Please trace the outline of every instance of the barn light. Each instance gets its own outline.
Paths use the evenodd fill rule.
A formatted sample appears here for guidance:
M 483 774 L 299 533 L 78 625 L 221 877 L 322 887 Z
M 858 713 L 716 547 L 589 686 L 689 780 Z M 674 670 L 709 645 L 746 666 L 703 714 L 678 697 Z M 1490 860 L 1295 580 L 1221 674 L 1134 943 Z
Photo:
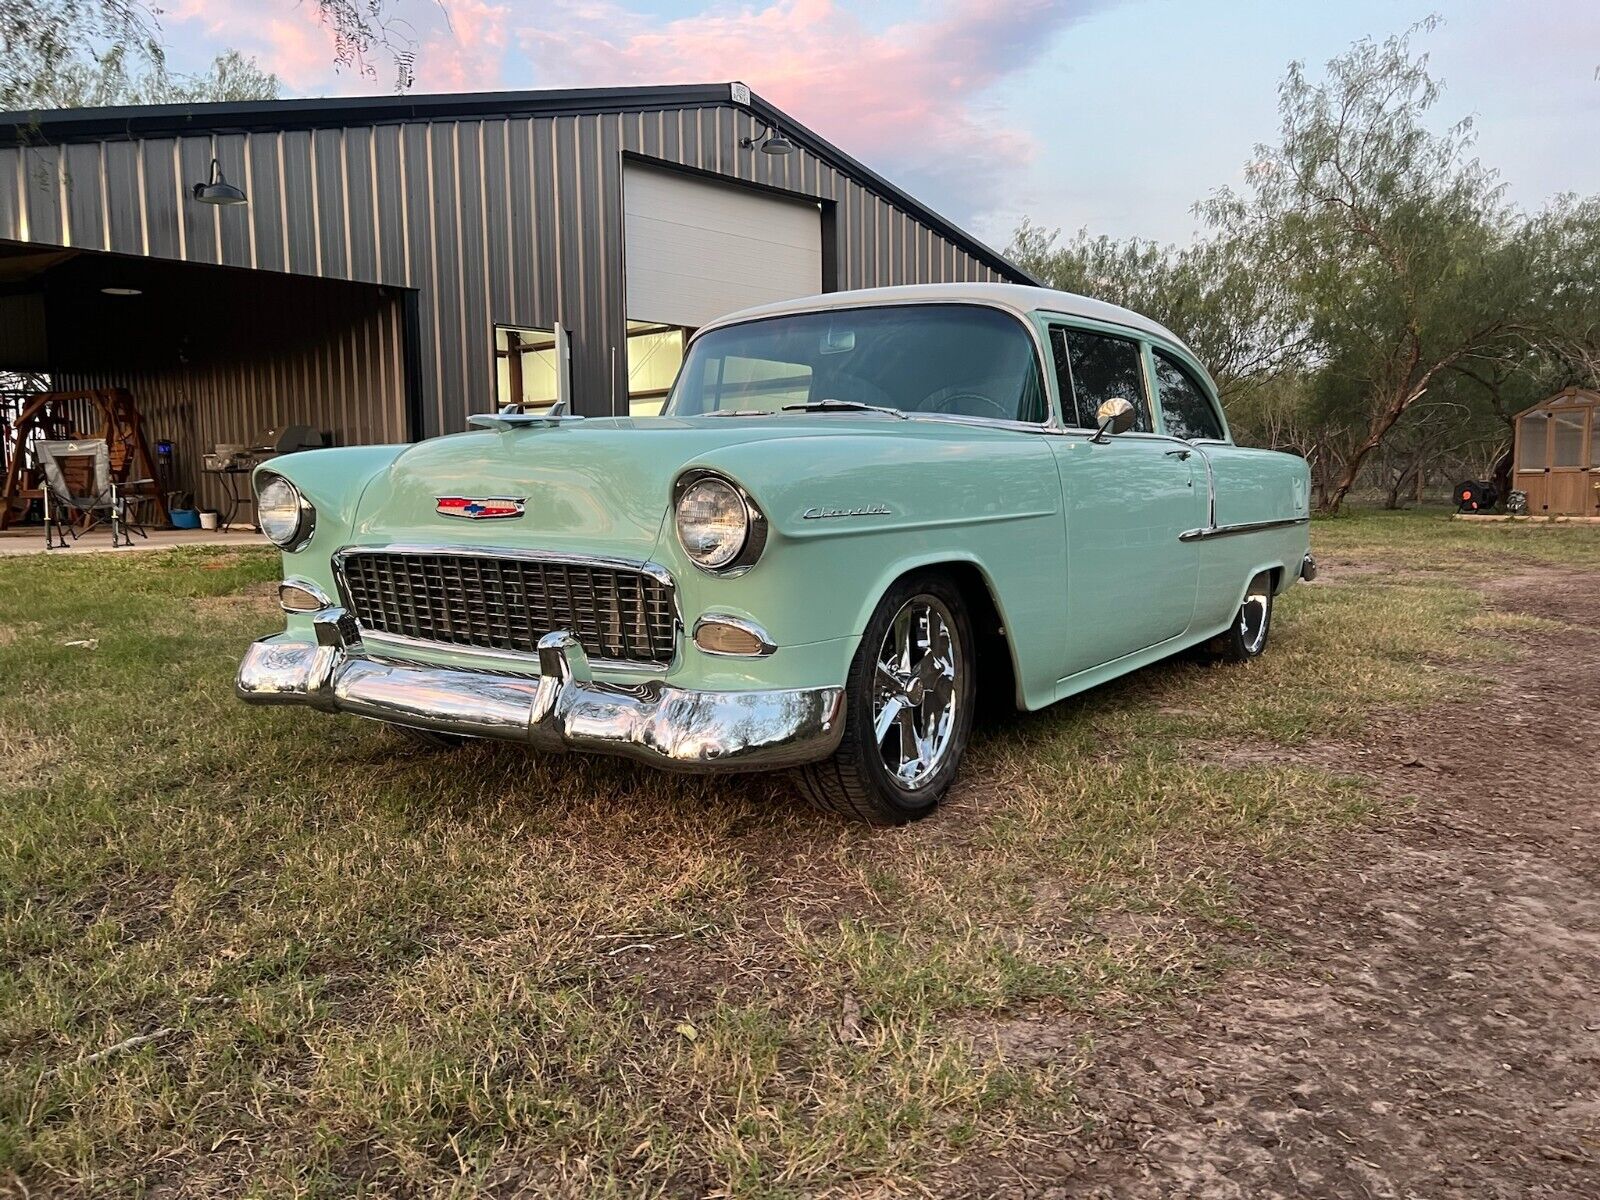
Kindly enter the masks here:
M 794 151 L 794 144 L 770 123 L 765 126 L 762 134 L 757 137 L 745 137 L 741 139 L 741 146 L 748 149 L 758 148 L 764 153 L 776 156 L 788 155 Z
M 247 197 L 242 190 L 226 182 L 217 159 L 213 158 L 210 165 L 210 176 L 207 182 L 194 184 L 192 189 L 194 198 L 203 203 L 220 206 L 238 205 L 247 203 Z

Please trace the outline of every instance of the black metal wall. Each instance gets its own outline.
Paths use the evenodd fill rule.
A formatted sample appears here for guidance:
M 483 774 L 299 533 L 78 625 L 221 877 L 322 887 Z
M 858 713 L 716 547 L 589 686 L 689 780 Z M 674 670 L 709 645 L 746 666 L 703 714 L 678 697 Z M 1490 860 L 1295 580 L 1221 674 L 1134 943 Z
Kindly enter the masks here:
M 753 112 L 730 102 L 654 110 L 573 115 L 411 119 L 304 129 L 253 128 L 188 136 L 107 135 L 41 144 L 0 146 L 0 239 L 328 277 L 416 289 L 419 433 L 451 432 L 493 404 L 492 325 L 498 323 L 547 328 L 560 321 L 572 331 L 577 411 L 593 414 L 625 411 L 622 162 L 627 154 L 819 199 L 835 246 L 824 278 L 838 289 L 921 282 L 1018 278 L 909 212 L 804 143 L 788 156 L 770 156 L 739 146 L 739 138 L 760 133 L 762 122 Z M 188 193 L 214 157 L 250 198 L 247 206 L 219 208 L 196 203 Z

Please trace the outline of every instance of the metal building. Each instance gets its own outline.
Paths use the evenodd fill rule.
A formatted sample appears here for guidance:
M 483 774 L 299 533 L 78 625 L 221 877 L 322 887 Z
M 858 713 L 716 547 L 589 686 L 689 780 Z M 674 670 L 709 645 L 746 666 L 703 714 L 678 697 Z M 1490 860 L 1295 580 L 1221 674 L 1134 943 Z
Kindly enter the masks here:
M 816 291 L 933 281 L 1029 280 L 1020 269 L 738 84 L 0 113 L 0 369 L 47 371 L 56 387 L 128 387 L 154 434 L 177 445 L 180 485 L 215 501 L 216 482 L 200 478 L 199 457 L 218 444 L 247 444 L 262 427 L 308 423 L 334 444 L 405 440 L 464 428 L 466 416 L 510 399 L 547 404 L 563 391 L 582 415 L 649 413 L 660 405 L 690 331 L 713 316 L 750 304 Z M 216 178 L 243 192 L 243 202 L 217 204 Z

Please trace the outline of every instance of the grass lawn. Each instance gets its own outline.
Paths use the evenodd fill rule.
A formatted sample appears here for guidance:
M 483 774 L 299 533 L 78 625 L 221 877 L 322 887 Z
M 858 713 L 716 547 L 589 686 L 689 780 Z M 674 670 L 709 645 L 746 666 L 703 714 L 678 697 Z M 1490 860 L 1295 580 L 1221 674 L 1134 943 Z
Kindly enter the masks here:
M 277 627 L 274 554 L 219 551 L 11 559 L 0 576 L 0 1184 L 71 1195 L 469 1193 L 808 1195 L 855 1188 L 914 1191 L 956 1160 L 1003 1156 L 1078 1128 L 1072 1065 L 1004 1052 L 1018 1015 L 1082 1015 L 1082 1058 L 1094 1056 L 1093 1021 L 1137 1012 L 1213 982 L 1242 944 L 1229 875 L 1264 856 L 1314 855 L 1318 841 L 1373 810 L 1358 784 L 1292 762 L 1295 742 L 1356 732 L 1376 707 L 1421 704 L 1463 685 L 1461 668 L 1508 652 L 1481 632 L 1505 624 L 1448 572 L 1495 570 L 1520 560 L 1600 563 L 1600 531 L 1467 526 L 1426 514 L 1353 516 L 1316 525 L 1318 555 L 1393 567 L 1296 590 L 1279 605 L 1272 652 L 1247 669 L 1169 663 L 1065 705 L 980 731 L 952 804 L 932 821 L 885 833 L 844 825 L 802 809 L 780 777 L 693 781 L 585 757 L 539 759 L 511 746 L 425 753 L 371 722 L 237 704 L 231 676 L 245 642 Z M 1282 759 L 1223 750 L 1286 746 Z

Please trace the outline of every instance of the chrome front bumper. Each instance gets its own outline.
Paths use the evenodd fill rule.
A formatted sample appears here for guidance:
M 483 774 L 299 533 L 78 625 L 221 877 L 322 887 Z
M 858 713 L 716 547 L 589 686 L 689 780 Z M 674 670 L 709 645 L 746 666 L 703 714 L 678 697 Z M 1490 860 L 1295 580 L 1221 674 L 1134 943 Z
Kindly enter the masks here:
M 664 768 L 700 772 L 780 769 L 826 758 L 837 748 L 843 732 L 843 688 L 721 692 L 677 688 L 656 680 L 626 686 L 594 681 L 583 647 L 570 632 L 549 633 L 538 642 L 539 676 L 522 676 L 376 658 L 365 653 L 354 617 L 342 608 L 328 608 L 314 616 L 315 642 L 266 638 L 252 644 L 241 665 L 235 686 L 239 698 L 252 704 L 297 704 L 443 733 L 518 741 L 546 751 L 569 750 L 621 755 Z

